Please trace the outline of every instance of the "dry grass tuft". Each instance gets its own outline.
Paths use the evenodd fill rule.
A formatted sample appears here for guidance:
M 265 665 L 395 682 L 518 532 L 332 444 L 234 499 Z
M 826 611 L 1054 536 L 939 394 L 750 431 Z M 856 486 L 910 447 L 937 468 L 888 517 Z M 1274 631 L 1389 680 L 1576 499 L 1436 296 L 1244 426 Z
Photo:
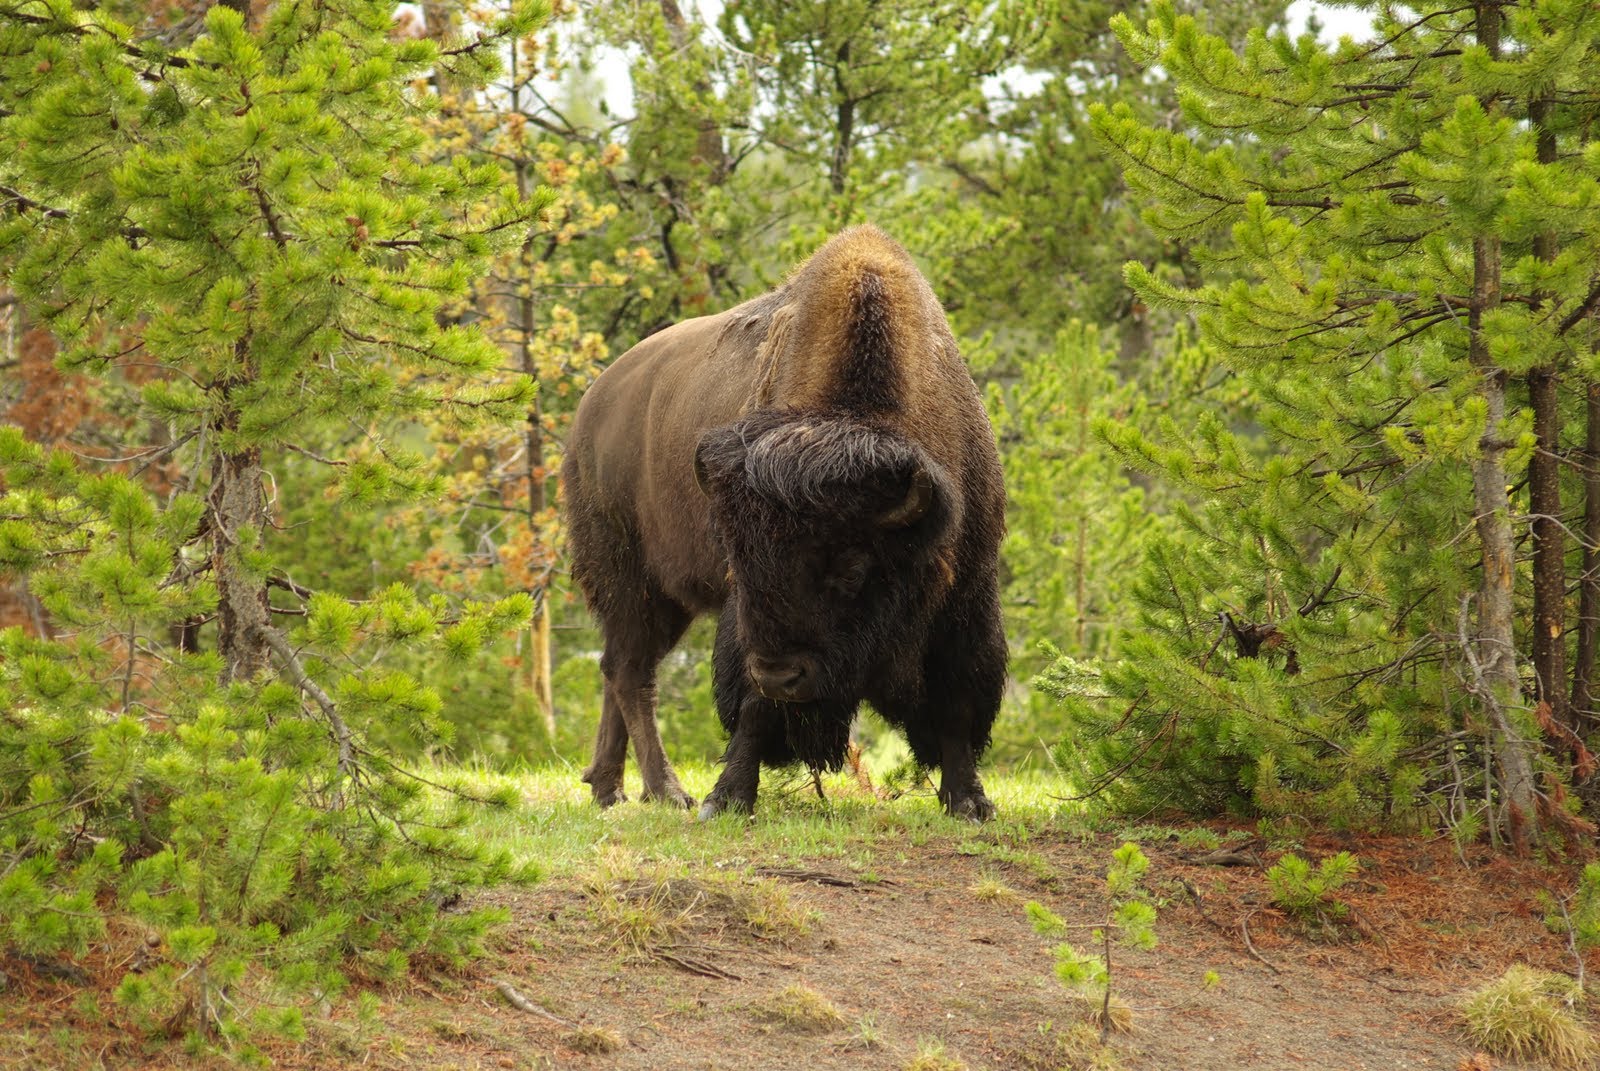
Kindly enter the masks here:
M 1458 1005 L 1465 1021 L 1465 1035 L 1476 1046 L 1496 1056 L 1519 1061 L 1541 1060 L 1558 1069 L 1589 1067 L 1600 1049 L 1586 1026 L 1573 1014 L 1572 1005 L 1583 997 L 1577 983 L 1570 978 L 1519 964 L 1511 966 L 1502 976 L 1467 995 Z
M 968 1071 L 964 1062 L 948 1053 L 941 1041 L 930 1039 L 920 1042 L 917 1053 L 904 1065 L 903 1071 Z
M 1091 1022 L 1077 1022 L 1057 1038 L 1056 1053 L 1064 1062 L 1064 1066 L 1075 1071 L 1119 1071 L 1122 1066 L 1116 1051 L 1101 1042 L 1099 1028 Z
M 1134 1032 L 1134 1018 L 1132 1009 L 1123 999 L 1113 993 L 1106 1002 L 1103 991 L 1099 993 L 1083 993 L 1078 995 L 1083 1005 L 1088 1022 L 1096 1029 L 1106 1029 L 1112 1032 L 1127 1034 Z
M 986 874 L 968 888 L 976 900 L 986 903 L 1010 903 L 1020 899 L 1018 893 L 991 874 Z
M 561 1043 L 568 1049 L 587 1055 L 599 1055 L 617 1051 L 623 1044 L 621 1037 L 613 1031 L 603 1027 L 583 1026 L 561 1037 Z
M 823 1032 L 837 1028 L 845 1023 L 845 1018 L 832 1003 L 820 994 L 804 985 L 794 984 L 753 1004 L 751 1009 L 759 1019 L 778 1024 L 787 1029 L 803 1032 Z
M 728 898 L 746 928 L 754 935 L 786 943 L 807 936 L 811 931 L 814 919 L 813 913 L 796 905 L 786 888 L 773 879 L 728 875 L 721 878 L 722 891 Z
M 849 1039 L 842 1043 L 840 1047 L 846 1049 L 856 1049 L 874 1051 L 882 1049 L 884 1044 L 881 1030 L 878 1026 L 874 1015 L 868 1014 L 861 1017 L 856 1023 Z
M 592 917 L 610 945 L 631 959 L 651 959 L 693 933 L 699 942 L 729 938 L 757 938 L 789 943 L 810 934 L 813 915 L 795 905 L 786 889 L 774 881 L 740 874 L 709 874 L 690 878 L 680 866 L 645 865 L 618 854 L 608 855 L 585 883 Z

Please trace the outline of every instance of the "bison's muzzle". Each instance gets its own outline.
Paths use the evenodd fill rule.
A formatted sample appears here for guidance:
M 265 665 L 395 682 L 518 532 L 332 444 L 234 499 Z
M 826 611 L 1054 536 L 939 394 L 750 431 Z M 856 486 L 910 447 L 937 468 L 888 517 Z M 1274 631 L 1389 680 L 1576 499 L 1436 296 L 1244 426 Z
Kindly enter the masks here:
M 766 698 L 783 702 L 807 702 L 817 697 L 816 683 L 819 675 L 814 660 L 804 656 L 789 656 L 773 658 L 752 654 L 746 657 L 747 672 L 760 693 Z

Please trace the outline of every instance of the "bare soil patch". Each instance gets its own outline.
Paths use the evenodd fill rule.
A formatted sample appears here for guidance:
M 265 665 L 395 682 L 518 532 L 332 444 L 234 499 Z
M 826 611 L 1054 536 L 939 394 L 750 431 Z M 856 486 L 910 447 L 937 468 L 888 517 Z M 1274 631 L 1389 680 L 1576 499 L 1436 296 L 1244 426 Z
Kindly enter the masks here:
M 513 917 L 494 956 L 467 974 L 438 976 L 387 994 L 364 1021 L 346 1010 L 317 1026 L 312 1043 L 271 1053 L 282 1068 L 596 1069 L 906 1068 L 934 1049 L 972 1069 L 1126 1068 L 1130 1071 L 1231 1068 L 1391 1069 L 1485 1067 L 1459 1036 L 1453 1005 L 1460 995 L 1518 961 L 1569 973 L 1575 966 L 1565 940 L 1544 927 L 1536 890 L 1569 891 L 1578 869 L 1468 851 L 1463 861 L 1447 841 L 1317 835 L 1298 850 L 1310 859 L 1347 849 L 1362 858 L 1361 874 L 1339 893 L 1353 910 L 1346 940 L 1310 940 L 1272 904 L 1263 871 L 1279 855 L 1257 841 L 1231 842 L 1222 867 L 1171 840 L 1143 843 L 1152 864 L 1146 884 L 1161 898 L 1157 950 L 1116 955 L 1116 990 L 1134 1009 L 1135 1030 L 1097 1054 L 1071 1031 L 1082 1013 L 1052 973 L 1052 942 L 1033 933 L 1022 906 L 1035 898 L 1072 923 L 1104 918 L 1103 871 L 1116 839 L 1045 834 L 1009 843 L 977 830 L 877 854 L 872 871 L 854 871 L 838 859 L 678 871 L 602 867 L 592 877 L 485 894 Z M 6 962 L 6 1040 L 0 1039 L 0 1066 L 49 1066 L 8 1061 L 7 1046 L 63 1025 L 100 1038 L 108 1029 L 67 983 Z M 107 1037 L 96 1058 L 106 1067 L 171 1066 L 142 1045 Z M 1221 984 L 1203 987 L 1208 970 Z

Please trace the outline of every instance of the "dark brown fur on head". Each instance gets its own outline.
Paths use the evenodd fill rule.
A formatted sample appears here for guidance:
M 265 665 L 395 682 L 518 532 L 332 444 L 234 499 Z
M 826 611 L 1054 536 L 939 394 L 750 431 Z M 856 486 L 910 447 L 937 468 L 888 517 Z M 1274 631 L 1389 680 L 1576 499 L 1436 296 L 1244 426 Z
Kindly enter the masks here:
M 869 685 L 863 676 L 893 649 L 893 636 L 921 634 L 934 608 L 925 595 L 943 571 L 936 552 L 952 516 L 948 506 L 956 492 L 945 473 L 922 449 L 893 430 L 844 416 L 765 410 L 704 435 L 696 458 L 720 547 L 730 563 L 731 592 L 725 613 L 732 613 L 742 649 L 770 658 L 807 657 L 817 666 L 819 695 L 842 702 L 859 697 Z
M 888 426 L 871 424 L 843 414 L 809 414 L 784 410 L 762 410 L 735 423 L 706 433 L 697 448 L 696 465 L 705 490 L 738 486 L 799 514 L 829 515 L 870 524 L 873 517 L 901 505 L 914 490 L 919 474 L 931 484 L 925 510 L 954 496 L 949 478 L 924 450 Z M 855 502 L 865 509 L 850 508 Z

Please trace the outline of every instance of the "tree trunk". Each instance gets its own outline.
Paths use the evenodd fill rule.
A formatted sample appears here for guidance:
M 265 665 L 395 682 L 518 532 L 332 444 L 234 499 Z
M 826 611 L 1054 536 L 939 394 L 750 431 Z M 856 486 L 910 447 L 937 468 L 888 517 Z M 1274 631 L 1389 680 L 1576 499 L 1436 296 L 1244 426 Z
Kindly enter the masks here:
M 548 738 L 554 740 L 557 729 L 553 699 L 551 620 L 549 609 L 549 589 L 548 584 L 538 598 L 530 630 L 530 689 L 539 707 Z
M 845 192 L 853 147 L 855 100 L 845 84 L 844 73 L 850 59 L 850 41 L 845 41 L 837 49 L 835 72 L 835 83 L 838 94 L 834 151 L 830 165 L 830 190 L 837 197 Z
M 1136 297 L 1132 297 L 1127 303 L 1124 311 L 1117 321 L 1118 339 L 1118 374 L 1131 379 L 1138 370 L 1147 367 L 1149 355 L 1153 347 L 1153 332 L 1147 307 Z
M 552 685 L 551 625 L 549 610 L 549 586 L 547 575 L 543 590 L 531 592 L 536 601 L 529 634 L 530 644 L 529 686 L 540 711 L 547 732 L 553 740 L 556 730 Z M 527 524 L 537 533 L 540 518 L 547 506 L 542 407 L 537 394 L 528 415 L 526 438 Z M 519 299 L 521 370 L 532 377 L 536 372 L 531 351 L 531 341 L 535 323 L 532 295 Z M 519 167 L 519 186 L 522 181 Z
M 226 7 L 235 10 L 244 18 L 246 29 L 252 32 L 260 28 L 267 6 L 266 0 L 218 0 L 218 6 Z
M 711 116 L 702 116 L 697 123 L 696 154 L 710 170 L 709 182 L 710 186 L 720 186 L 726 179 L 732 167 L 720 128 Z M 661 10 L 674 48 L 681 51 L 691 43 L 690 27 L 677 0 L 660 0 Z M 702 100 L 710 99 L 714 90 L 708 79 L 698 76 L 691 87 Z
M 1088 554 L 1087 541 L 1088 518 L 1086 510 L 1080 506 L 1076 521 L 1075 545 L 1073 567 L 1074 599 L 1076 617 L 1075 628 L 1075 655 L 1086 657 L 1087 619 L 1086 611 Z M 1090 406 L 1087 376 L 1082 365 L 1086 352 L 1077 365 L 1074 387 L 1076 417 L 1074 463 L 1080 463 L 1087 452 L 1090 420 Z M 1095 351 L 1098 356 L 1098 337 L 1096 336 Z
M 270 654 L 262 635 L 270 625 L 267 589 L 263 578 L 249 575 L 242 557 L 258 550 L 265 523 L 264 486 L 258 447 L 235 453 L 218 453 L 212 463 L 212 484 L 209 495 L 212 574 L 218 590 L 218 651 L 223 658 L 222 683 L 251 680 L 268 668 Z
M 1565 531 L 1562 521 L 1560 474 L 1561 423 L 1558 387 L 1560 370 L 1553 359 L 1529 371 L 1528 385 L 1537 445 L 1529 466 L 1529 478 L 1533 550 L 1533 633 L 1532 654 L 1540 701 L 1547 704 L 1556 723 L 1573 727 L 1567 693 L 1565 606 L 1567 589 Z M 1530 106 L 1530 117 L 1536 129 L 1537 155 L 1541 163 L 1553 163 L 1556 158 L 1556 140 L 1547 122 L 1551 105 L 1549 98 L 1538 98 Z M 1547 262 L 1556 258 L 1557 238 L 1552 232 L 1537 235 L 1532 246 L 1536 257 Z
M 1562 522 L 1559 462 L 1560 424 L 1557 373 L 1546 365 L 1529 372 L 1528 381 L 1537 445 L 1529 466 L 1533 551 L 1533 633 L 1532 654 L 1540 701 L 1549 705 L 1552 716 L 1561 724 L 1572 724 L 1567 696 L 1565 614 L 1566 585 L 1565 532 Z
M 1479 390 L 1486 403 L 1486 427 L 1473 468 L 1476 527 L 1482 558 L 1475 657 L 1470 651 L 1475 670 L 1474 688 L 1488 716 L 1500 778 L 1501 826 L 1514 850 L 1523 851 L 1536 816 L 1532 745 L 1517 714 L 1523 703 L 1515 662 L 1513 588 L 1515 559 L 1502 424 L 1506 407 L 1506 372 L 1493 364 L 1483 329 L 1483 317 L 1501 302 L 1501 251 L 1499 238 L 1485 235 L 1474 239 L 1473 291 L 1469 316 L 1469 361 L 1481 379 Z M 1476 35 L 1492 59 L 1500 54 L 1500 10 L 1494 0 L 1484 0 L 1476 8 Z
M 530 592 L 535 599 L 534 613 L 530 622 L 528 684 L 540 712 L 549 739 L 555 739 L 556 723 L 553 702 L 551 636 L 547 574 L 543 590 Z M 544 464 L 544 441 L 541 396 L 536 393 L 527 418 L 525 449 L 527 496 L 527 520 L 530 530 L 537 534 L 540 517 L 547 507 L 547 475 Z M 530 231 L 519 252 L 524 278 L 517 283 L 517 322 L 521 372 L 538 380 L 532 349 L 538 323 L 531 283 L 534 263 L 533 236 Z M 518 157 L 514 170 L 519 199 L 527 199 L 532 187 L 529 164 L 525 158 Z M 520 108 L 520 91 L 517 47 L 513 42 L 512 53 L 513 112 Z
M 1584 515 L 1583 524 L 1582 571 L 1579 582 L 1578 634 L 1576 646 L 1571 711 L 1582 732 L 1587 732 L 1595 723 L 1593 680 L 1597 654 L 1600 650 L 1600 549 L 1600 474 L 1600 382 L 1589 382 L 1586 387 L 1586 436 L 1583 454 Z

